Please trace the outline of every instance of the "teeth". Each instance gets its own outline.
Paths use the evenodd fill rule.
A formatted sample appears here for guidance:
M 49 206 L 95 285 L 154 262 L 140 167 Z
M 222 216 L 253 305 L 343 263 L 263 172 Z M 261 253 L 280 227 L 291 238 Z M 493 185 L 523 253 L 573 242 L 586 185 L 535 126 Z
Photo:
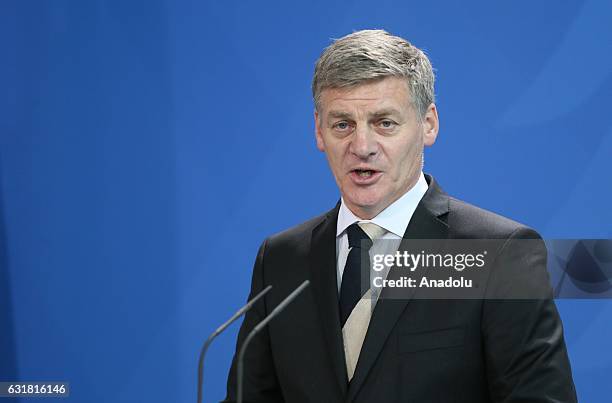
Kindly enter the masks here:
M 362 177 L 370 177 L 372 175 L 372 171 L 358 171 L 359 176 Z

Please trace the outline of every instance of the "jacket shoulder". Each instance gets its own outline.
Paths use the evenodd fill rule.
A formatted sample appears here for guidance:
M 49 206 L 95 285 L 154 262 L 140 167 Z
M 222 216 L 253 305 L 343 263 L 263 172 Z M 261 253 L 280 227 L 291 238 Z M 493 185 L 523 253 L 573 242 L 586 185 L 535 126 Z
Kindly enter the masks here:
M 311 248 L 311 239 L 316 228 L 321 225 L 330 225 L 329 220 L 334 217 L 329 212 L 313 218 L 307 221 L 270 236 L 265 240 L 260 250 L 263 275 L 264 281 L 268 284 L 273 284 L 279 290 L 283 290 L 290 292 L 291 290 L 283 288 L 289 285 L 293 287 L 297 286 L 296 282 L 300 279 L 307 278 L 306 276 Z
M 524 224 L 490 211 L 458 199 L 449 196 L 449 212 L 448 221 L 449 227 L 453 230 L 455 238 L 475 238 L 502 239 L 511 237 L 517 234 L 522 237 L 531 238 L 540 238 L 540 236 L 535 230 Z
M 313 230 L 325 221 L 333 217 L 335 209 L 329 211 L 313 218 L 277 233 L 273 234 L 267 238 L 267 244 L 269 248 L 283 247 L 296 248 L 304 247 L 310 240 Z

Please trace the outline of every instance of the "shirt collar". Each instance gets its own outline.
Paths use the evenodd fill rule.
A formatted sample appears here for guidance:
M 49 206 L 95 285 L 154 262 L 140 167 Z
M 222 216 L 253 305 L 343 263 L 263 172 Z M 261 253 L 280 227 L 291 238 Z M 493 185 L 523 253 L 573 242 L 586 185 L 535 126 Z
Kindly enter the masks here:
M 416 184 L 408 191 L 397 200 L 387 207 L 376 216 L 370 220 L 364 220 L 356 216 L 346 205 L 343 199 L 342 200 L 338 215 L 336 237 L 344 232 L 346 228 L 356 222 L 371 222 L 400 237 L 403 237 L 413 214 L 416 209 L 418 204 L 428 189 L 428 185 L 422 171 Z

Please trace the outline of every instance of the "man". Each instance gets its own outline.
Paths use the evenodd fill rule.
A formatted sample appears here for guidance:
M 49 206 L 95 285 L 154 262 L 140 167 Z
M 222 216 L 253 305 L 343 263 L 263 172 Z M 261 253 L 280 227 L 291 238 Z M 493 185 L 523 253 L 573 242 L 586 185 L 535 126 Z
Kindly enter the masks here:
M 379 295 L 371 289 L 363 293 L 360 269 L 356 268 L 360 254 L 385 239 L 401 246 L 409 239 L 497 239 L 502 246 L 492 252 L 497 270 L 487 279 L 485 290 L 517 288 L 527 290 L 548 287 L 544 253 L 538 234 L 523 225 L 447 196 L 431 176 L 422 174 L 424 146 L 434 145 L 438 132 L 438 115 L 434 100 L 434 77 L 431 64 L 424 53 L 403 39 L 379 30 L 364 30 L 342 37 L 325 50 L 316 64 L 313 86 L 317 148 L 325 153 L 342 197 L 337 206 L 323 215 L 267 239 L 260 248 L 253 272 L 251 297 L 270 284 L 274 289 L 245 316 L 238 338 L 239 348 L 250 330 L 306 278 L 312 285 L 252 340 L 244 361 L 244 402 L 576 402 L 576 398 L 558 313 L 551 298 L 504 300 L 502 293 L 479 299 L 423 299 L 407 293 L 404 298 L 385 298 L 386 289 Z M 236 363 L 234 359 L 228 380 L 227 403 L 236 399 Z M 518 245 L 522 239 L 537 239 L 526 250 Z

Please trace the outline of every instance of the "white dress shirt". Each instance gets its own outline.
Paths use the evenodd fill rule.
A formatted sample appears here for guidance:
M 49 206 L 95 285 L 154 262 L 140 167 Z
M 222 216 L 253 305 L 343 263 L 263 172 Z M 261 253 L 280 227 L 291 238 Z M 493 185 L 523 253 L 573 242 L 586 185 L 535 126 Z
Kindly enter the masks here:
M 342 198 L 338 216 L 336 238 L 337 270 L 337 281 L 338 291 L 340 290 L 343 273 L 349 251 L 348 238 L 346 231 L 347 228 L 354 223 L 371 222 L 386 230 L 383 236 L 379 239 L 374 241 L 372 248 L 370 250 L 370 258 L 375 254 L 393 254 L 397 249 L 418 204 L 428 189 L 428 186 L 422 171 L 417 182 L 410 190 L 382 211 L 375 217 L 370 220 L 363 220 L 356 216 L 346 205 Z

